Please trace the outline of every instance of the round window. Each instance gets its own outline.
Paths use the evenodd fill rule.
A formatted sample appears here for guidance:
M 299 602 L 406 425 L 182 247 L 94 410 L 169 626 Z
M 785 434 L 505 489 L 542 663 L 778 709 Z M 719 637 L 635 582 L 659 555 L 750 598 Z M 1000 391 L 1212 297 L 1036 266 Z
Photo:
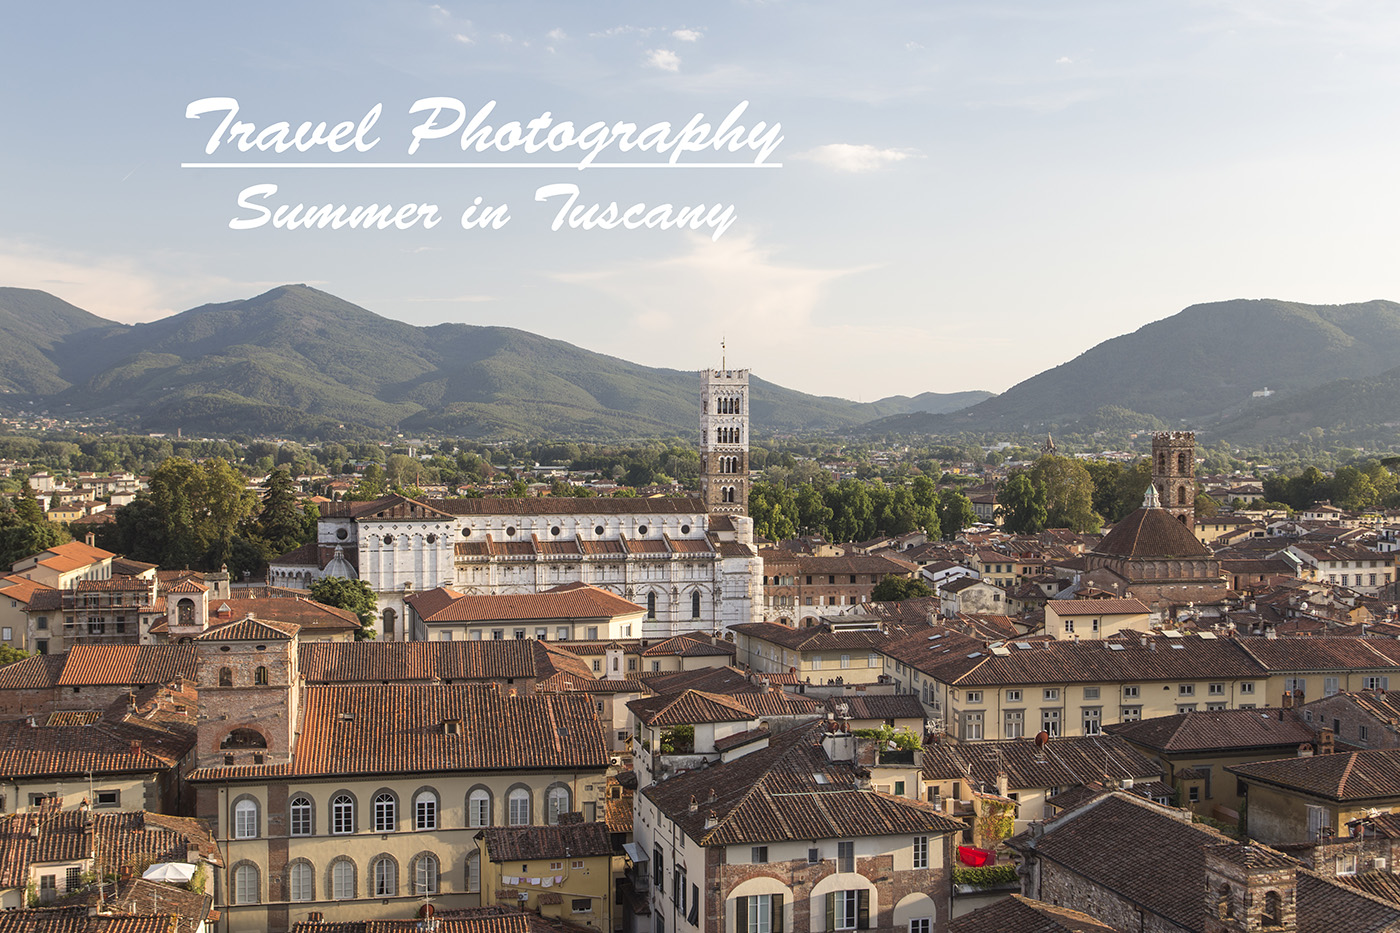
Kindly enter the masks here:
M 515 526 L 507 526 L 504 533 L 508 536 L 514 536 L 517 530 Z
M 596 535 L 600 536 L 604 534 L 604 526 L 600 525 L 596 525 L 594 530 Z
M 472 533 L 472 529 L 468 527 L 462 529 L 461 533 L 464 538 L 470 537 Z
M 229 645 L 220 646 L 220 651 L 224 652 L 228 652 L 231 650 Z
M 392 545 L 394 541 L 394 535 L 390 534 L 386 534 L 383 538 L 383 543 L 386 545 Z
M 426 542 L 430 544 L 435 543 L 437 539 L 437 535 L 435 533 L 431 533 L 426 536 Z
M 345 540 L 348 536 L 348 530 L 344 528 L 339 528 L 336 532 L 336 537 L 341 540 Z
M 646 535 L 648 531 L 648 526 L 644 525 L 640 525 L 638 528 L 638 533 L 641 535 Z
M 681 534 L 689 534 L 691 530 L 691 526 L 687 524 L 681 526 Z
M 551 526 L 550 533 L 553 536 L 558 536 L 561 532 L 560 526 Z

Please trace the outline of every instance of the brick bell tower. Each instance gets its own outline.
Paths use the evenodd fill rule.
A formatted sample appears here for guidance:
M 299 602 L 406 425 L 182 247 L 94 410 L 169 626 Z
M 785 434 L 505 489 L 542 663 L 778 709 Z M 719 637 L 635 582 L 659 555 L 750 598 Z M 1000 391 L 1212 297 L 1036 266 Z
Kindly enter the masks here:
M 1189 529 L 1194 529 L 1194 502 L 1196 493 L 1194 445 L 1194 432 L 1155 432 L 1152 442 L 1152 483 L 1157 489 L 1162 507 Z
M 701 415 L 700 474 L 701 493 L 708 513 L 746 515 L 749 490 L 749 442 L 748 369 L 733 370 L 725 368 L 722 360 L 722 368 L 702 370 L 702 411 Z

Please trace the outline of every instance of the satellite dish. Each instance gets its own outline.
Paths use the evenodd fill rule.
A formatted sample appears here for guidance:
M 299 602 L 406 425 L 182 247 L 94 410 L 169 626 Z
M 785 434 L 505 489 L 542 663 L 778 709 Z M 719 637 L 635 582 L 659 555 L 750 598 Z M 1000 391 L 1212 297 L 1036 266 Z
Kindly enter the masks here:
M 1035 739 L 1035 743 L 1038 749 L 1047 745 L 1050 739 L 1048 732 L 1042 730 L 1037 735 Z

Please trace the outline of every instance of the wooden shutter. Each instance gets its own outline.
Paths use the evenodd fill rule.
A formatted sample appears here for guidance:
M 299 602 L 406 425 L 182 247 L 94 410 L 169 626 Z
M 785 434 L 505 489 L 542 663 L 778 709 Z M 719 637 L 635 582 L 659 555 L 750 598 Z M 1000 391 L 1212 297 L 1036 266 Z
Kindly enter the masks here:
M 692 925 L 698 925 L 698 912 L 699 896 L 698 885 L 691 883 L 691 900 L 688 906 L 687 922 Z
M 836 927 L 836 894 L 833 892 L 826 894 L 826 925 L 825 929 L 828 931 L 835 931 Z
M 863 889 L 857 892 L 858 910 L 857 929 L 869 929 L 869 889 Z
M 783 895 L 779 894 L 775 894 L 771 896 L 771 929 L 772 933 L 783 933 L 783 906 L 784 902 Z
M 734 933 L 748 933 L 748 897 L 739 897 L 734 899 L 735 909 L 735 920 Z

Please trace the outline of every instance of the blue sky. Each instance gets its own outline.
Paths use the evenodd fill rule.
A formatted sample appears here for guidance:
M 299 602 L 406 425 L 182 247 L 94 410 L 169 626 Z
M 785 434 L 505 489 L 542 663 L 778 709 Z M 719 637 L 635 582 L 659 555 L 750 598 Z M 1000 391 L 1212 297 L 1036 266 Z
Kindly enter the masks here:
M 447 321 L 515 326 L 649 365 L 691 370 L 717 364 L 723 338 L 730 363 L 803 391 L 869 400 L 892 394 L 1003 388 L 1109 338 L 1203 301 L 1262 296 L 1321 303 L 1400 297 L 1396 108 L 1400 108 L 1400 15 L 1386 2 L 1223 0 L 1219 2 L 621 3 L 403 2 L 11 5 L 0 30 L 3 208 L 0 230 L 0 284 L 45 289 L 107 318 L 147 321 L 206 302 L 240 299 L 286 282 L 307 282 L 384 315 L 422 325 Z M 471 112 L 494 99 L 494 118 L 682 124 L 698 112 L 715 121 L 746 100 L 743 122 L 781 123 L 776 169 L 181 169 L 197 161 L 486 161 L 441 139 L 408 157 L 413 101 L 436 96 L 459 98 Z M 242 118 L 255 124 L 357 121 L 380 103 L 379 144 L 371 153 L 203 153 L 217 117 L 184 118 L 192 100 L 236 97 Z M 259 183 L 279 186 L 267 204 L 437 203 L 445 220 L 431 230 L 230 230 L 240 190 Z M 549 229 L 556 208 L 533 201 L 540 185 L 577 183 L 581 203 L 733 205 L 735 222 L 716 240 L 707 231 Z M 457 217 L 476 198 L 510 207 L 511 221 L 499 230 L 462 230 Z M 547 153 L 493 157 L 543 162 Z

